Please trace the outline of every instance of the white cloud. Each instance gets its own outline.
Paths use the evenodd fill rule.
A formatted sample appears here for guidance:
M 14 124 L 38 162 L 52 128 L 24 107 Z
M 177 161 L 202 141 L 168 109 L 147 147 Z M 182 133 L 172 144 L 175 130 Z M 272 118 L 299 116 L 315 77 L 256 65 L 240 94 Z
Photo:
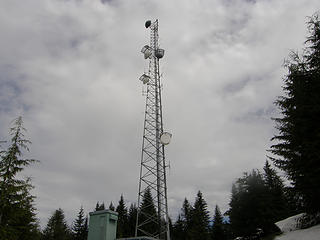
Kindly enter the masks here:
M 192 202 L 198 189 L 202 190 L 211 210 L 218 203 L 223 211 L 227 209 L 230 195 L 231 183 L 245 171 L 262 167 L 274 130 L 270 117 L 277 114 L 273 102 L 281 92 L 281 79 L 285 73 L 281 65 L 291 49 L 301 49 L 306 35 L 306 17 L 319 9 L 319 2 L 314 0 L 296 1 L 225 1 L 170 1 L 122 0 L 103 3 L 97 0 L 67 1 L 32 0 L 27 3 L 13 0 L 0 3 L 0 70 L 1 136 L 5 136 L 10 120 L 19 115 L 23 115 L 29 136 L 33 142 L 30 155 L 42 161 L 27 171 L 32 175 L 40 218 L 43 225 L 52 211 L 60 207 L 65 210 L 70 222 L 82 204 L 88 212 L 94 208 L 96 201 L 117 202 L 122 192 L 128 202 L 135 202 L 137 195 L 143 120 L 144 102 L 138 77 L 148 67 L 138 51 L 148 41 L 149 33 L 143 26 L 145 20 L 158 18 L 160 22 L 160 42 L 166 53 L 161 65 L 164 86 L 163 97 L 165 128 L 173 132 L 173 140 L 166 153 L 171 165 L 168 181 L 170 213 L 175 218 L 185 196 Z

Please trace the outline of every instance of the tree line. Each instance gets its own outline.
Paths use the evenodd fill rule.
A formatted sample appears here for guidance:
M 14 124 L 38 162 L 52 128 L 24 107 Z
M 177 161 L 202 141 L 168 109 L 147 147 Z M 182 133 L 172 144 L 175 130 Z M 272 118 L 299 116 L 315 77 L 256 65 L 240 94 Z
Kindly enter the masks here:
M 212 219 L 201 190 L 197 194 L 193 205 L 185 198 L 180 212 L 174 223 L 170 223 L 171 234 L 173 239 L 208 239 L 218 240 L 231 239 L 238 236 L 257 238 L 264 234 L 269 234 L 279 231 L 273 223 L 298 212 L 306 212 L 313 220 L 313 224 L 320 222 L 320 95 L 320 23 L 317 13 L 309 18 L 307 25 L 309 33 L 302 54 L 292 52 L 285 64 L 288 73 L 284 78 L 283 89 L 285 93 L 274 102 L 279 109 L 282 116 L 274 118 L 277 134 L 271 139 L 272 143 L 268 151 L 270 155 L 262 170 L 254 169 L 245 173 L 235 181 L 232 187 L 229 208 L 225 213 L 221 213 L 217 204 Z M 71 227 L 67 223 L 62 209 L 55 210 L 50 218 L 44 230 L 40 231 L 38 220 L 36 216 L 35 197 L 29 192 L 33 188 L 30 178 L 21 178 L 21 173 L 23 169 L 37 162 L 36 160 L 23 158 L 24 152 L 29 150 L 31 141 L 26 138 L 22 118 L 18 117 L 13 122 L 10 132 L 11 139 L 7 142 L 1 141 L 0 162 L 0 239 L 7 240 L 49 239 L 56 240 L 85 240 L 88 232 L 88 219 L 81 207 Z M 117 211 L 119 216 L 117 233 L 118 237 L 134 236 L 135 220 L 140 207 L 148 208 L 149 214 L 157 214 L 152 199 L 151 193 L 147 188 L 140 206 L 131 205 L 128 210 L 121 195 L 117 208 L 110 204 L 109 209 Z M 285 174 L 285 178 L 291 183 L 286 185 L 271 163 Z M 104 204 L 97 203 L 95 210 L 101 210 L 105 208 Z M 154 224 L 150 223 L 146 228 L 155 229 Z
M 216 205 L 212 219 L 206 201 L 201 191 L 198 191 L 193 205 L 185 198 L 177 218 L 172 224 L 170 219 L 170 231 L 173 240 L 224 240 L 233 239 L 237 236 L 255 237 L 259 237 L 278 232 L 279 230 L 274 223 L 289 216 L 298 212 L 299 208 L 292 199 L 291 191 L 285 186 L 282 179 L 267 160 L 262 170 L 254 169 L 251 172 L 245 173 L 233 184 L 231 194 L 230 207 L 225 213 L 221 213 L 219 206 Z M 61 209 L 57 210 L 49 220 L 47 225 L 43 232 L 43 239 L 68 239 L 85 240 L 88 232 L 87 218 L 85 216 L 81 207 L 77 218 L 74 222 L 70 231 L 62 217 L 63 213 Z M 116 208 L 111 201 L 108 209 L 118 212 L 117 238 L 131 237 L 135 235 L 135 228 L 138 209 L 135 204 L 131 204 L 128 210 L 122 194 Z M 145 212 L 149 215 L 157 217 L 157 212 L 150 189 L 145 190 L 140 207 L 145 209 Z M 157 228 L 156 223 L 150 222 L 143 230 L 150 232 L 154 232 Z M 105 204 L 97 202 L 96 206 L 94 210 L 97 211 L 106 209 Z M 50 236 L 56 236 L 60 234 L 59 231 L 63 231 L 66 238 L 50 238 Z M 142 236 L 143 233 L 138 232 L 138 236 Z M 143 215 L 139 215 L 143 222 Z M 60 219 L 58 222 L 51 219 Z M 53 225 L 58 223 L 59 227 Z M 72 232 L 75 238 L 72 239 Z

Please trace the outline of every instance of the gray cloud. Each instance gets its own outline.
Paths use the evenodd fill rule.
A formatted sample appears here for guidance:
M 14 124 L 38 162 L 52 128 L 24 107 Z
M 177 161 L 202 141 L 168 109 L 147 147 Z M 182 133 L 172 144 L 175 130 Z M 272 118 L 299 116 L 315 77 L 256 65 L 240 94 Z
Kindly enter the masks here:
M 167 52 L 160 65 L 163 73 L 163 97 L 165 128 L 173 133 L 173 142 L 165 151 L 171 167 L 168 178 L 170 213 L 174 220 L 185 196 L 193 202 L 196 193 L 200 188 L 212 211 L 215 204 L 219 204 L 223 211 L 227 210 L 232 182 L 244 172 L 256 168 L 261 168 L 266 158 L 266 150 L 270 144 L 269 140 L 274 133 L 273 123 L 269 118 L 278 114 L 272 103 L 281 92 L 282 77 L 286 73 L 281 64 L 291 49 L 301 49 L 306 35 L 305 17 L 317 11 L 320 6 L 316 0 L 294 1 L 263 1 L 163 1 L 129 0 L 105 1 L 95 0 L 45 1 L 33 0 L 26 3 L 14 0 L 0 3 L 0 55 L 0 70 L 1 136 L 6 136 L 10 121 L 18 115 L 23 115 L 29 136 L 33 143 L 29 155 L 42 162 L 27 170 L 26 174 L 32 175 L 39 215 L 43 226 L 51 212 L 60 207 L 65 210 L 70 223 L 81 205 L 89 212 L 94 208 L 96 201 L 103 201 L 108 205 L 112 200 L 115 204 L 123 192 L 128 204 L 137 200 L 139 165 L 143 125 L 144 99 L 141 95 L 142 87 L 137 78 L 147 68 L 147 64 L 140 55 L 139 50 L 148 40 L 149 34 L 143 25 L 145 20 L 158 18 L 160 22 L 160 44 Z

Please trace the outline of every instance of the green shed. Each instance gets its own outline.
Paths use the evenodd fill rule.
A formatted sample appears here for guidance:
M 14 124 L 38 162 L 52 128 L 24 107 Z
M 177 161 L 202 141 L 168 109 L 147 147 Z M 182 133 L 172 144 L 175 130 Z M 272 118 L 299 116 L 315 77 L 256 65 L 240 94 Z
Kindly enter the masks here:
M 108 210 L 99 210 L 101 211 L 90 212 L 89 227 L 88 240 L 115 240 L 116 238 L 117 227 L 118 213 L 114 211 Z

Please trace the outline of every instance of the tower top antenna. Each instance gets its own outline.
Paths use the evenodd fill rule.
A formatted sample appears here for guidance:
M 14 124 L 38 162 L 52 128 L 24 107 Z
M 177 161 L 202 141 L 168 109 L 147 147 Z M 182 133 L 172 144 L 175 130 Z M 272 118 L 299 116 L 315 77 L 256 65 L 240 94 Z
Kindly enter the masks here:
M 152 20 L 148 20 L 145 22 L 145 26 L 146 28 L 150 27 L 152 22 L 150 21 Z

